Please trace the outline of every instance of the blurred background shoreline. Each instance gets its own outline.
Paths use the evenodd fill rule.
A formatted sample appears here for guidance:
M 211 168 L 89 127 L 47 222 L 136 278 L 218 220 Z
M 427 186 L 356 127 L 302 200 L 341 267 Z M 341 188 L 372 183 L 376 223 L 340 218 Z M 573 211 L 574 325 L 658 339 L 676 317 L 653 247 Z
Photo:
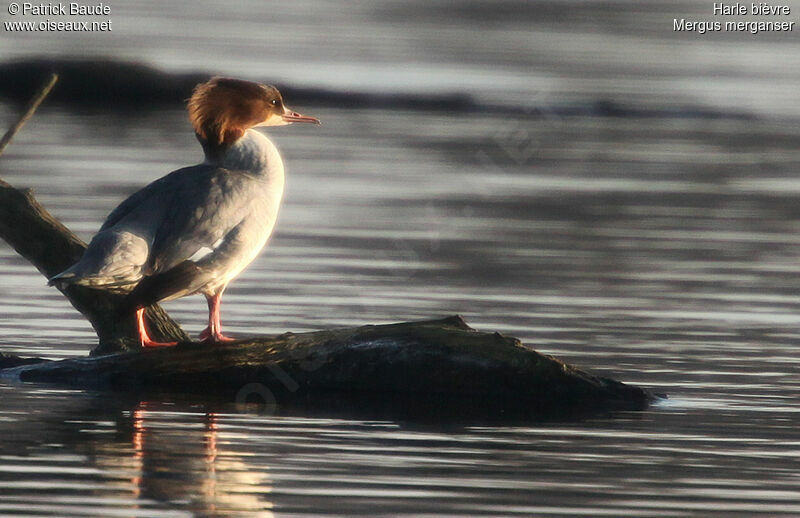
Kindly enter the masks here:
M 229 5 L 209 1 L 191 3 L 142 0 L 109 5 L 115 30 L 101 33 L 0 32 L 1 63 L 36 58 L 54 59 L 75 58 L 148 64 L 168 73 L 227 74 L 324 91 L 427 95 L 456 94 L 469 96 L 475 103 L 515 107 L 585 105 L 600 101 L 646 109 L 652 106 L 699 106 L 715 112 L 730 110 L 760 116 L 797 116 L 800 110 L 791 92 L 798 75 L 798 44 L 792 33 L 747 34 L 723 32 L 701 34 L 673 31 L 673 20 L 750 20 L 754 17 L 713 16 L 713 3 L 705 0 L 640 2 L 631 0 L 604 1 L 558 0 L 530 2 L 523 0 L 402 1 L 388 0 L 343 3 L 318 0 L 283 3 L 244 1 Z M 38 16 L 10 16 L 3 10 L 2 21 L 39 20 Z M 793 20 L 800 6 L 786 1 L 793 14 L 768 19 Z

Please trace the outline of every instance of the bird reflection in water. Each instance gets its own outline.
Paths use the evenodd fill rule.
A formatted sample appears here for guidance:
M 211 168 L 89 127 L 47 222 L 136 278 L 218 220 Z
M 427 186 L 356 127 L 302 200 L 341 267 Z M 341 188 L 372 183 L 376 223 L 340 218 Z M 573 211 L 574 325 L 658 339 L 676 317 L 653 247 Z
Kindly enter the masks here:
M 157 403 L 139 402 L 129 414 L 129 419 L 123 419 L 121 432 L 126 436 L 130 434 L 130 456 L 117 452 L 104 458 L 108 461 L 120 463 L 120 468 L 131 475 L 127 480 L 135 499 L 134 509 L 149 509 L 156 502 L 160 508 L 166 503 L 176 509 L 187 510 L 203 516 L 245 516 L 272 517 L 272 503 L 265 498 L 272 490 L 267 474 L 254 466 L 249 466 L 239 458 L 235 452 L 224 450 L 226 442 L 219 437 L 224 431 L 224 417 L 213 413 L 179 415 L 177 424 L 174 409 Z M 198 422 L 186 422 L 195 418 Z

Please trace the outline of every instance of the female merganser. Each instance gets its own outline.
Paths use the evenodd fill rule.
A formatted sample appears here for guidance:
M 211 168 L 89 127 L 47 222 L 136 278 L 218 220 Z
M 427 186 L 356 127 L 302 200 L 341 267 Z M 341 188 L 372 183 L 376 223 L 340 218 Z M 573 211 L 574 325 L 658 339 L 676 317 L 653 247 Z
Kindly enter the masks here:
M 276 126 L 299 122 L 319 123 L 318 119 L 302 115 L 287 108 L 275 87 L 237 79 L 216 77 L 195 87 L 188 104 L 189 118 L 205 153 L 205 163 L 177 170 L 153 182 L 129 197 L 111 212 L 77 264 L 50 279 L 50 284 L 62 288 L 74 284 L 126 293 L 123 309 L 136 312 L 140 340 L 143 347 L 175 345 L 151 341 L 144 323 L 144 308 L 151 304 L 196 293 L 205 294 L 209 309 L 209 324 L 199 337 L 204 340 L 220 342 L 233 340 L 222 334 L 220 319 L 221 297 L 228 283 L 254 259 L 265 245 L 274 227 L 284 187 L 284 167 L 278 150 L 268 138 L 251 128 L 261 126 Z

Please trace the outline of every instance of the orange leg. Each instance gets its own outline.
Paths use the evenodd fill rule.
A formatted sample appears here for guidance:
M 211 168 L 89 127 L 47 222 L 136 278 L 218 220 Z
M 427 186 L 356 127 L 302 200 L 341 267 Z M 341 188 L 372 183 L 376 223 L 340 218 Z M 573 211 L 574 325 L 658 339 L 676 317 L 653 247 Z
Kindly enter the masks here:
M 213 296 L 206 295 L 209 311 L 209 322 L 208 326 L 200 335 L 201 340 L 209 342 L 221 343 L 234 341 L 235 339 L 222 335 L 220 316 L 220 311 L 222 290 Z
M 175 346 L 178 342 L 155 342 L 148 335 L 144 320 L 144 314 L 145 308 L 139 308 L 136 313 L 139 336 L 142 347 L 146 348 L 155 347 Z

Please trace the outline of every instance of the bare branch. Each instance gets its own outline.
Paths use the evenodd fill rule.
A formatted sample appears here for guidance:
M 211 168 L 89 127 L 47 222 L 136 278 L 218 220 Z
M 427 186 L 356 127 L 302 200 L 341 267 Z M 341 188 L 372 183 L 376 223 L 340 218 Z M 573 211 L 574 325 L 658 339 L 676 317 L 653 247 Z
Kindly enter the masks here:
M 34 97 L 29 104 L 27 109 L 9 129 L 0 140 L 0 156 L 2 155 L 6 147 L 23 126 L 33 115 L 39 106 L 49 94 L 52 89 L 55 85 L 58 79 L 58 75 L 53 73 L 47 82 Z

